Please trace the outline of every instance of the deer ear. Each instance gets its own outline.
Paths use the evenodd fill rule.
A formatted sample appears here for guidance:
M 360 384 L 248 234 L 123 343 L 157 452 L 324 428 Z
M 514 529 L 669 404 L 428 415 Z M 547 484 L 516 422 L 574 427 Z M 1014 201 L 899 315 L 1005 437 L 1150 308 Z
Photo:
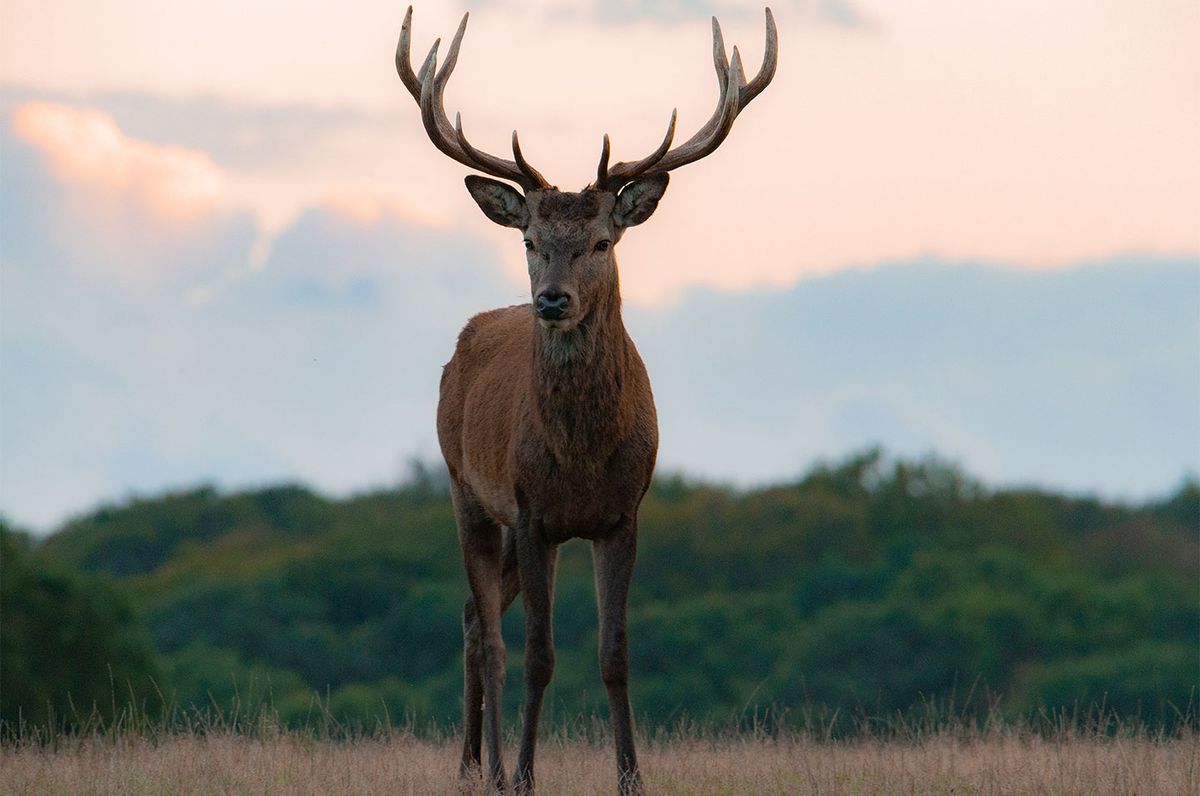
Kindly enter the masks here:
M 643 223 L 653 214 L 659 201 L 664 194 L 669 180 L 669 174 L 664 172 L 637 179 L 625 186 L 618 196 L 612 214 L 612 219 L 615 226 L 622 229 Z
M 465 177 L 466 187 L 476 202 L 490 220 L 500 225 L 523 229 L 528 225 L 529 215 L 525 199 L 516 189 L 504 183 L 475 175 Z

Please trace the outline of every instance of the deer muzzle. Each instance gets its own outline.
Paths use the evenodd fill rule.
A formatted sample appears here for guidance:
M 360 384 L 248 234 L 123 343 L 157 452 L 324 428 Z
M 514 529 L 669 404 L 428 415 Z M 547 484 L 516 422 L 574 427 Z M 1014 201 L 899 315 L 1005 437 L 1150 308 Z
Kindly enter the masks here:
M 540 292 L 536 297 L 534 306 L 538 317 L 544 320 L 561 320 L 567 313 L 570 302 L 569 295 L 554 288 Z

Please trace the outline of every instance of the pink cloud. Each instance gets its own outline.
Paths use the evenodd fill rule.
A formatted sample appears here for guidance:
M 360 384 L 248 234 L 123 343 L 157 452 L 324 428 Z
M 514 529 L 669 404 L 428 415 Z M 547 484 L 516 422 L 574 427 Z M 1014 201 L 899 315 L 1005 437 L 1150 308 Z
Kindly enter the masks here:
M 224 175 L 205 153 L 169 146 L 160 146 L 126 136 L 109 115 L 97 110 L 75 108 L 50 102 L 32 101 L 18 107 L 13 116 L 13 130 L 22 138 L 48 155 L 58 177 L 66 182 L 141 204 L 151 213 L 166 220 L 194 220 L 217 211 L 227 202 Z
M 254 233 L 254 221 L 236 207 L 223 172 L 205 153 L 172 146 L 161 146 L 127 136 L 110 116 L 101 111 L 33 100 L 17 107 L 12 115 L 11 130 L 18 142 L 29 146 L 42 157 L 42 174 L 57 186 L 51 206 L 42 209 L 52 227 L 65 232 L 41 243 L 57 247 L 76 270 L 130 285 L 153 286 L 167 278 L 192 277 L 243 266 L 247 243 Z

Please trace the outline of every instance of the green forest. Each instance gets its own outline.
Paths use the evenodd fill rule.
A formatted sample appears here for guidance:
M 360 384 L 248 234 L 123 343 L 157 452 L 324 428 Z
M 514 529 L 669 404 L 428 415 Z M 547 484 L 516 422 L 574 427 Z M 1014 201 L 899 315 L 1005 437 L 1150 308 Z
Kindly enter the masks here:
M 1195 725 L 1200 664 L 1200 485 L 1189 479 L 1160 499 L 1135 506 L 1035 489 L 991 489 L 941 460 L 898 461 L 870 451 L 816 467 L 794 482 L 747 490 L 660 474 L 642 506 L 638 559 L 630 601 L 632 701 L 644 728 L 688 722 L 723 727 L 764 720 L 799 723 L 818 716 L 898 716 L 940 705 L 1012 715 L 1073 715 L 1096 704 L 1120 717 L 1154 726 Z M 226 494 L 210 486 L 114 503 L 74 519 L 41 541 L 5 524 L 0 539 L 0 716 L 8 725 L 79 721 L 93 711 L 110 716 L 132 700 L 144 710 L 229 711 L 248 704 L 267 705 L 286 723 L 300 727 L 318 713 L 349 726 L 450 726 L 460 718 L 461 610 L 467 591 L 444 476 L 438 468 L 415 465 L 410 479 L 396 487 L 333 500 L 296 484 Z M 607 712 L 596 660 L 596 617 L 588 544 L 578 539 L 562 547 L 555 602 L 556 671 L 547 698 L 547 717 L 561 724 Z M 519 599 L 504 619 L 509 668 L 506 715 L 511 722 L 520 703 L 523 620 Z

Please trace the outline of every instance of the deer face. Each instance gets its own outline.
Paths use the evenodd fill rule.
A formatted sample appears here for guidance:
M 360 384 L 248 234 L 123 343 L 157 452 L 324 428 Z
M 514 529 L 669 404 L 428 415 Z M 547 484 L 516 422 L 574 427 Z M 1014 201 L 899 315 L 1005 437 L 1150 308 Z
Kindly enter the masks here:
M 558 192 L 523 156 L 515 130 L 512 137 L 512 161 L 481 151 L 471 144 L 464 133 L 460 114 L 452 125 L 444 109 L 444 90 L 456 64 L 468 17 L 465 13 L 440 69 L 436 57 L 440 40 L 435 42 L 418 72 L 413 70 L 410 56 L 412 8 L 405 15 L 395 57 L 398 75 L 421 109 L 421 120 L 430 139 L 442 153 L 469 167 L 520 185 L 524 195 L 508 184 L 477 176 L 466 177 L 467 187 L 486 215 L 496 223 L 522 230 L 527 250 L 534 312 L 545 328 L 561 331 L 572 329 L 604 302 L 618 300 L 616 267 L 612 249 L 626 228 L 643 222 L 652 214 L 668 183 L 668 172 L 712 154 L 727 137 L 738 114 L 770 83 L 777 65 L 777 32 L 772 13 L 766 9 L 766 41 L 763 65 L 753 79 L 747 81 L 737 47 L 727 59 L 720 25 L 713 18 L 713 58 L 720 94 L 716 110 L 699 131 L 681 145 L 672 148 L 677 115 L 672 112 L 664 140 L 654 152 L 640 160 L 610 165 L 610 140 L 605 134 L 595 182 L 579 193 Z
M 654 211 L 668 184 L 667 173 L 647 176 L 629 183 L 619 193 L 589 188 L 575 194 L 548 188 L 530 191 L 525 195 L 501 182 L 475 176 L 466 178 L 467 188 L 486 215 L 496 223 L 522 230 L 529 268 L 532 308 L 542 328 L 567 332 L 591 314 L 595 308 L 618 299 L 618 279 L 613 247 L 627 228 L 644 222 Z

